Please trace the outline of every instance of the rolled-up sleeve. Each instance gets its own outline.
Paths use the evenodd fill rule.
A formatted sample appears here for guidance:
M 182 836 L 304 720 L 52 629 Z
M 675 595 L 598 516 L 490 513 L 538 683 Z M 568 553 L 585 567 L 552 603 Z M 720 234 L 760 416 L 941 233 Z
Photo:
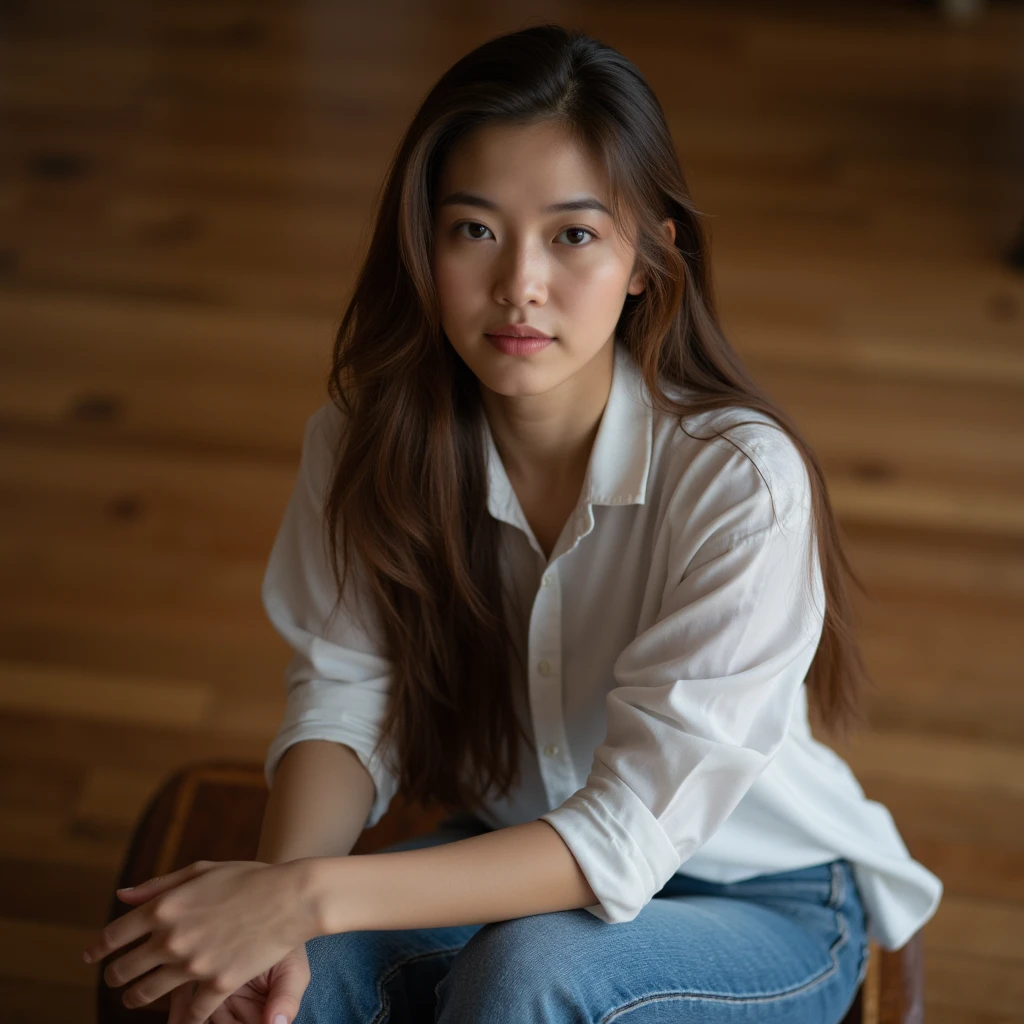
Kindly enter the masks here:
M 373 756 L 390 689 L 391 665 L 384 657 L 370 601 L 363 599 L 355 607 L 351 601 L 358 575 L 350 571 L 344 600 L 335 612 L 336 587 L 331 570 L 323 508 L 343 414 L 332 405 L 324 405 L 307 421 L 298 476 L 266 566 L 261 593 L 264 607 L 272 625 L 295 651 L 284 675 L 287 698 L 282 722 L 267 751 L 264 768 L 267 782 L 271 787 L 280 757 L 295 743 L 315 739 L 333 741 L 351 746 L 375 783 L 375 797 L 364 828 L 375 826 L 386 811 L 397 788 L 396 778 L 385 760 L 386 752 Z
M 600 902 L 585 909 L 607 923 L 630 922 L 688 858 L 713 836 L 771 761 L 787 735 L 792 712 L 822 632 L 825 599 L 814 535 L 809 479 L 798 449 L 784 437 L 750 449 L 757 466 L 744 454 L 714 444 L 693 472 L 707 474 L 699 489 L 687 478 L 676 488 L 680 500 L 668 503 L 668 572 L 656 617 L 622 652 L 613 666 L 613 687 L 606 696 L 606 738 L 596 750 L 586 785 L 542 817 L 561 834 Z

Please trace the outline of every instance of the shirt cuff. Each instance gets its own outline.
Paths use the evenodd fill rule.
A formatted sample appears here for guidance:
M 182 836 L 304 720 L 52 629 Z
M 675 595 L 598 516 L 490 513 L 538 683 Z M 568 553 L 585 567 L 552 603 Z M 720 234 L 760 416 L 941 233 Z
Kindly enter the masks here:
M 573 854 L 599 902 L 584 909 L 608 924 L 632 921 L 678 869 L 683 861 L 669 837 L 646 805 L 610 769 L 596 761 L 586 785 L 558 807 L 540 816 L 556 830 Z

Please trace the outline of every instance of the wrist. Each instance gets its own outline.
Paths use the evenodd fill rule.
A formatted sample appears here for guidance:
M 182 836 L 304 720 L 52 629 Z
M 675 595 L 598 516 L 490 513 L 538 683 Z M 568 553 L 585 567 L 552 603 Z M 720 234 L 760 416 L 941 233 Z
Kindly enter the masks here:
M 307 857 L 287 862 L 281 866 L 289 871 L 293 891 L 294 905 L 298 911 L 299 944 L 322 935 L 333 934 L 337 929 L 333 920 L 333 910 L 329 896 L 328 865 L 338 858 Z

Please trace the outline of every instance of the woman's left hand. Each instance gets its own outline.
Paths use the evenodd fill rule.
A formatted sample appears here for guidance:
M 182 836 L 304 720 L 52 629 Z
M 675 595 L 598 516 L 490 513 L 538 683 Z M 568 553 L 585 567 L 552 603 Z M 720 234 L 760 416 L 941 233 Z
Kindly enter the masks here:
M 301 860 L 275 864 L 252 861 L 202 861 L 117 894 L 122 901 L 142 904 L 106 926 L 98 939 L 85 949 L 86 962 L 97 962 L 125 945 L 149 933 L 150 939 L 108 964 L 103 976 L 109 986 L 117 988 L 141 976 L 148 975 L 123 994 L 124 1005 L 134 1009 L 148 1004 L 188 981 L 199 983 L 182 1024 L 202 1024 L 239 987 L 277 963 L 291 951 L 317 934 L 317 917 L 307 861 Z

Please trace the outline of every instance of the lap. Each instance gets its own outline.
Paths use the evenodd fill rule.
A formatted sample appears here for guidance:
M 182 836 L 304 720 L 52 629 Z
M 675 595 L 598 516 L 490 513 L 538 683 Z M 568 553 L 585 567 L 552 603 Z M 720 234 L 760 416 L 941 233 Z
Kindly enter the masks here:
M 862 913 L 848 866 L 838 863 L 726 886 L 675 877 L 676 893 L 654 897 L 632 921 L 609 925 L 580 909 L 493 923 L 475 934 L 456 958 L 438 988 L 442 1022 L 465 1020 L 640 1022 L 682 1021 L 718 1024 L 742 1021 L 838 1024 L 852 1002 L 863 973 L 866 950 Z
M 438 928 L 377 930 L 319 936 L 305 943 L 312 976 L 294 1024 L 338 1024 L 341 1020 L 358 1024 L 392 1024 L 434 1023 L 435 988 L 467 941 L 480 928 L 479 924 Z M 393 844 L 378 852 L 396 852 L 429 847 L 463 839 L 487 829 L 461 816 L 427 834 Z
M 839 1022 L 853 999 L 865 967 L 867 943 L 862 910 L 849 864 L 841 862 L 724 885 L 677 874 L 633 921 L 609 925 L 582 908 L 466 927 L 364 932 L 319 937 L 308 944 L 313 980 L 295 1024 L 322 1020 L 460 1022 L 620 1022 L 691 1021 L 715 1024 L 738 1021 Z M 413 849 L 464 838 L 486 828 L 462 822 L 387 849 Z

